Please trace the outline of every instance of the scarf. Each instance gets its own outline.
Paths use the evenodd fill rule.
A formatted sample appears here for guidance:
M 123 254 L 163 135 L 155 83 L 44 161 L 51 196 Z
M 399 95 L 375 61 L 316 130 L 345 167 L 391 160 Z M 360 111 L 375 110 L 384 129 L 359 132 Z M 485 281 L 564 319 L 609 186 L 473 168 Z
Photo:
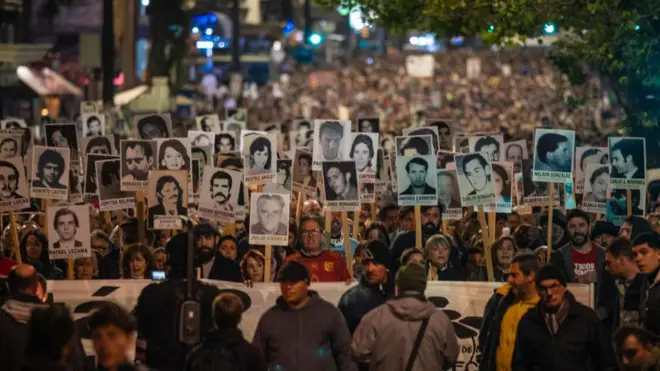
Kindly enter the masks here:
M 551 331 L 553 335 L 556 334 L 560 326 L 566 318 L 568 311 L 569 304 L 567 299 L 565 298 L 558 310 L 554 313 L 545 313 L 545 320 L 546 324 Z

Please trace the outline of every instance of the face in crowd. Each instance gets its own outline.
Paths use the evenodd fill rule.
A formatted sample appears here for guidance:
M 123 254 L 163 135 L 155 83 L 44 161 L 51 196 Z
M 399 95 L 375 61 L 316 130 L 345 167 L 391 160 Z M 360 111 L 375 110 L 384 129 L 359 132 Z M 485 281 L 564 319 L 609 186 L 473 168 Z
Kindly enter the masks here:
M 314 253 L 320 251 L 321 247 L 322 235 L 322 230 L 320 225 L 316 221 L 312 220 L 307 220 L 303 222 L 300 228 L 300 232 L 303 244 L 304 250 L 310 253 Z
M 267 199 L 260 199 L 257 206 L 258 218 L 260 223 L 266 231 L 272 232 L 274 234 L 279 228 L 279 224 L 282 217 L 282 206 L 278 198 L 269 198 Z
M 133 147 L 128 147 L 126 150 L 126 165 L 130 174 L 137 180 L 147 180 L 148 172 L 153 164 L 153 158 L 145 156 L 144 148 L 140 145 Z
M 77 227 L 74 214 L 70 213 L 59 216 L 57 222 L 57 226 L 56 230 L 62 241 L 72 241 L 74 238 L 77 231 Z

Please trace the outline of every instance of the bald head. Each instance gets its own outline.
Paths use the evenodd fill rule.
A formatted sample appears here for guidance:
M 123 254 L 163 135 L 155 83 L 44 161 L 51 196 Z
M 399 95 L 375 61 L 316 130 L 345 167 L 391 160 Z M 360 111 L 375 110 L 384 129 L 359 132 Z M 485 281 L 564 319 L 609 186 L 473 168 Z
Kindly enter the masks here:
M 21 293 L 32 295 L 36 295 L 39 283 L 38 275 L 36 270 L 32 265 L 24 264 L 18 264 L 12 268 L 8 275 L 7 282 L 9 288 L 10 294 Z

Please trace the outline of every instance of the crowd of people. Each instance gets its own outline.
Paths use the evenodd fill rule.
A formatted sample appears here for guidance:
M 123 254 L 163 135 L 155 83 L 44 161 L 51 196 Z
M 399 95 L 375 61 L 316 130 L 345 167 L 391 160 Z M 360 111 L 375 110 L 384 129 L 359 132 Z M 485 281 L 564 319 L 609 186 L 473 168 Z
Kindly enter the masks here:
M 579 210 L 553 209 L 551 224 L 547 209 L 535 208 L 534 213 L 497 214 L 490 228 L 495 241 L 484 240 L 478 213 L 466 208 L 462 220 L 442 221 L 443 205 L 421 207 L 421 247 L 418 243 L 414 206 L 398 206 L 391 197 L 381 196 L 376 206 L 367 204 L 347 218 L 336 212 L 324 212 L 322 203 L 313 198 L 291 203 L 287 246 L 273 246 L 272 261 L 267 264 L 268 248 L 248 243 L 249 218 L 224 226 L 197 219 L 192 231 L 147 231 L 141 241 L 142 220 L 124 212 L 90 213 L 92 255 L 72 262 L 49 259 L 44 223 L 35 218 L 23 222 L 18 229 L 18 249 L 7 226 L 1 239 L 0 274 L 7 278 L 0 311 L 0 358 L 3 370 L 125 370 L 147 368 L 159 370 L 426 370 L 446 369 L 455 365 L 459 356 L 458 340 L 448 316 L 428 301 L 424 294 L 429 281 L 487 281 L 490 275 L 501 284 L 486 305 L 479 334 L 479 370 L 660 370 L 660 214 L 627 217 L 620 227 Z M 403 56 L 375 58 L 333 70 L 337 79 L 332 85 L 320 84 L 306 67 L 282 80 L 245 95 L 242 105 L 248 108 L 248 123 L 280 122 L 286 139 L 286 124 L 298 117 L 338 118 L 345 109 L 351 118 L 381 116 L 381 134 L 397 135 L 413 121 L 420 126 L 426 118 L 446 118 L 460 133 L 502 132 L 509 138 L 531 140 L 534 128 L 541 125 L 575 130 L 581 144 L 602 145 L 622 116 L 595 78 L 579 88 L 572 86 L 546 61 L 546 50 L 513 50 L 480 52 L 454 51 L 438 55 L 435 77 L 423 81 L 406 76 Z M 153 271 L 165 271 L 168 280 L 146 286 L 133 309 L 105 303 L 83 323 L 74 321 L 69 309 L 48 295 L 47 280 L 148 279 Z M 201 304 L 197 344 L 180 342 L 182 332 L 190 330 L 178 321 L 190 263 L 199 277 L 254 285 L 277 280 L 282 292 L 275 305 L 263 314 L 250 344 L 238 328 L 247 303 L 241 293 L 221 293 L 216 286 L 195 280 L 192 297 Z M 315 282 L 339 282 L 351 285 L 335 307 L 313 290 Z M 578 301 L 567 286 L 573 283 L 594 284 L 594 309 Z M 97 364 L 87 363 L 80 339 L 81 325 L 91 332 Z M 481 75 L 471 79 L 466 78 L 466 58 L 481 58 Z M 188 233 L 193 233 L 194 262 L 188 262 Z M 341 255 L 350 239 L 353 260 Z M 552 237 L 550 262 L 546 238 L 550 227 Z M 216 110 L 224 105 L 224 97 L 215 97 Z M 134 360 L 132 335 L 138 333 Z M 15 263 L 19 251 L 23 264 Z

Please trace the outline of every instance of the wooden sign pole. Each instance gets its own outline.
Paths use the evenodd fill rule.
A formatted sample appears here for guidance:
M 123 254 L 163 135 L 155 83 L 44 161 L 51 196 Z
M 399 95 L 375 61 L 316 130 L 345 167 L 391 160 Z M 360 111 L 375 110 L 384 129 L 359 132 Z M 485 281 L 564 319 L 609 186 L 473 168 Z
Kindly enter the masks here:
M 361 210 L 359 210 L 355 212 L 354 213 L 352 237 L 353 238 L 358 241 L 360 240 L 359 236 L 360 218 Z
M 266 245 L 265 248 L 265 259 L 264 282 L 271 282 L 272 270 L 272 257 L 273 249 L 272 245 Z
M 9 211 L 10 228 L 10 232 L 13 245 L 14 249 L 15 259 L 17 263 L 22 264 L 22 258 L 20 250 L 20 244 L 19 240 L 18 235 L 17 225 L 14 211 Z
M 629 189 L 626 190 L 627 216 L 632 216 L 632 191 Z
M 347 212 L 343 211 L 341 214 L 342 222 L 342 227 L 343 231 L 342 232 L 344 236 L 344 245 L 346 264 L 350 279 L 353 278 L 353 263 L 351 247 L 351 240 L 349 236 L 349 226 Z M 354 221 L 355 225 L 359 225 L 359 221 Z
M 552 252 L 552 241 L 553 221 L 554 199 L 554 184 L 550 182 L 548 191 L 549 201 L 550 204 L 548 210 L 547 234 L 547 253 L 546 262 L 549 263 L 551 258 Z
M 450 235 L 449 234 L 449 225 L 448 220 L 443 219 L 442 222 L 442 234 L 446 236 Z
M 378 220 L 378 214 L 377 216 L 378 210 L 376 202 L 373 202 L 371 205 L 371 218 L 370 218 L 372 221 L 373 222 Z
M 324 225 L 325 233 L 325 248 L 328 249 L 330 248 L 331 231 L 332 219 L 332 213 L 330 212 L 326 212 L 325 215 L 325 227 Z
M 482 236 L 482 240 L 484 248 L 484 253 L 486 261 L 487 275 L 490 282 L 494 281 L 494 274 L 492 257 L 491 252 L 491 245 L 489 242 L 489 235 L 487 229 L 487 225 L 486 218 L 484 210 L 483 205 L 478 205 L 478 218 L 481 228 Z
M 303 199 L 303 193 L 301 192 L 297 192 L 297 196 L 296 215 L 296 224 L 299 228 L 300 226 L 300 220 L 302 215 Z
M 414 213 L 416 232 L 415 248 L 423 252 L 422 239 L 422 235 L 421 212 L 421 206 L 419 205 L 415 205 L 414 208 Z
M 136 216 L 138 223 L 138 241 L 142 242 L 146 242 L 145 239 L 146 234 L 145 233 L 145 222 L 144 224 L 145 218 L 145 201 L 143 192 L 138 191 L 136 194 Z
M 491 246 L 495 243 L 496 239 L 496 213 L 494 207 L 491 207 L 488 213 L 488 221 L 489 241 L 489 245 L 492 245 Z

